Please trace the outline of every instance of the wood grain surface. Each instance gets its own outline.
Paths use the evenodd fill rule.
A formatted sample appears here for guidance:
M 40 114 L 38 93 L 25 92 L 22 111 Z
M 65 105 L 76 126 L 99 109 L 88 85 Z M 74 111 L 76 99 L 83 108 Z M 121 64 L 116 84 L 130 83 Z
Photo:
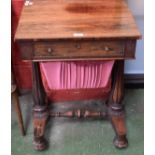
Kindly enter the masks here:
M 16 34 L 15 39 L 19 40 L 28 39 L 62 39 L 83 38 L 133 38 L 137 39 L 141 36 L 138 30 L 133 17 L 124 0 L 84 0 L 86 1 L 80 0 L 33 0 L 33 5 L 24 6 L 21 15 L 19 23 Z
M 97 56 L 100 57 L 124 56 L 124 47 L 125 49 L 124 42 L 122 41 L 86 41 L 88 42 L 80 41 L 53 41 L 52 43 L 50 42 L 39 42 L 35 43 L 34 48 L 34 57 L 39 59 L 40 58 L 60 58 L 78 58 L 92 58 Z

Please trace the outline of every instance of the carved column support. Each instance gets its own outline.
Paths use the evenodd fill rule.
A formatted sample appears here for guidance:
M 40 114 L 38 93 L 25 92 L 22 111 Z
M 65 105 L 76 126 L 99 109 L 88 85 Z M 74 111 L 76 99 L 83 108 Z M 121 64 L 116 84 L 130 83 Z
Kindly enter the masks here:
M 39 63 L 37 62 L 32 62 L 32 78 L 33 90 L 33 94 L 34 104 L 37 105 L 43 105 L 43 106 L 45 105 L 45 101 L 46 97 L 45 96 L 45 92 L 43 86 L 40 72 Z
M 46 100 L 45 93 L 43 87 L 43 86 L 40 73 L 39 64 L 38 62 L 32 62 L 33 76 L 33 96 L 34 100 L 33 115 L 34 134 L 34 139 L 33 144 L 35 149 L 38 150 L 44 150 L 47 146 L 47 142 L 44 137 L 44 133 L 47 119 L 49 115 L 47 104 L 46 105 L 45 98 Z
M 124 61 L 122 60 L 120 61 L 116 61 L 115 67 L 114 70 L 114 74 L 113 87 L 111 97 L 111 102 L 109 106 L 109 114 L 111 121 L 112 124 L 116 134 L 116 137 L 115 137 L 113 142 L 115 146 L 119 148 L 123 148 L 127 147 L 128 143 L 126 136 L 126 132 L 125 117 L 125 113 L 124 108 L 122 104 L 122 102 L 124 91 Z

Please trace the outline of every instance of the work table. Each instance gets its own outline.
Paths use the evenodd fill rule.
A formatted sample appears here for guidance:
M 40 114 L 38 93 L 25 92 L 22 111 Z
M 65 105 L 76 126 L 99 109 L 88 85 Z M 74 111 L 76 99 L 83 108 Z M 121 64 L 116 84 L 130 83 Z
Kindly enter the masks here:
M 33 110 L 34 119 L 34 145 L 36 150 L 44 150 L 47 144 L 44 138 L 44 133 L 46 121 L 49 115 L 49 107 L 47 103 L 40 73 L 39 62 L 48 61 L 79 61 L 84 60 L 88 61 L 108 60 L 115 60 L 115 65 L 113 73 L 113 79 L 111 93 L 104 98 L 108 106 L 108 113 L 116 133 L 114 141 L 115 146 L 119 148 L 127 147 L 126 129 L 125 124 L 124 109 L 122 103 L 123 96 L 124 60 L 129 59 L 135 59 L 135 54 L 136 42 L 141 36 L 134 19 L 124 0 L 57 0 L 35 0 L 31 1 L 26 1 L 21 14 L 15 38 L 20 48 L 21 56 L 24 61 L 32 61 L 33 73 L 33 82 L 34 102 L 35 102 Z M 87 111 L 82 113 L 78 110 L 74 113 L 56 114 L 55 116 L 80 116 L 87 113 L 91 116 L 95 114 Z M 97 115 L 101 115 L 101 113 L 94 113 Z

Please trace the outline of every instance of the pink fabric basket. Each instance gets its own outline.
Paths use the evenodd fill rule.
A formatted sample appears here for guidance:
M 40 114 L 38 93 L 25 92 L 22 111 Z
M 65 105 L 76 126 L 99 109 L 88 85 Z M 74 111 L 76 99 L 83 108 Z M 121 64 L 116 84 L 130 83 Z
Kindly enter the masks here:
M 52 90 L 59 90 L 80 89 L 99 88 L 106 88 L 107 85 L 110 80 L 111 74 L 112 69 L 114 64 L 114 61 L 75 61 L 64 62 L 61 61 L 57 62 L 41 62 L 40 65 L 41 73 L 43 80 L 43 84 L 45 88 L 45 91 L 48 92 Z

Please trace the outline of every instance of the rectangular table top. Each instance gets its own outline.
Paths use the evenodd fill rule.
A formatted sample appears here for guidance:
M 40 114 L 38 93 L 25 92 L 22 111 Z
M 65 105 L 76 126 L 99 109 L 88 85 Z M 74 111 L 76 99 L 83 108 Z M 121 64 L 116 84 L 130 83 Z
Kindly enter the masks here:
M 15 37 L 16 40 L 51 39 L 59 39 L 92 38 L 132 38 L 137 39 L 140 37 L 140 33 L 138 30 L 133 17 L 124 0 L 32 0 L 30 5 L 24 5 L 19 22 L 19 23 Z

